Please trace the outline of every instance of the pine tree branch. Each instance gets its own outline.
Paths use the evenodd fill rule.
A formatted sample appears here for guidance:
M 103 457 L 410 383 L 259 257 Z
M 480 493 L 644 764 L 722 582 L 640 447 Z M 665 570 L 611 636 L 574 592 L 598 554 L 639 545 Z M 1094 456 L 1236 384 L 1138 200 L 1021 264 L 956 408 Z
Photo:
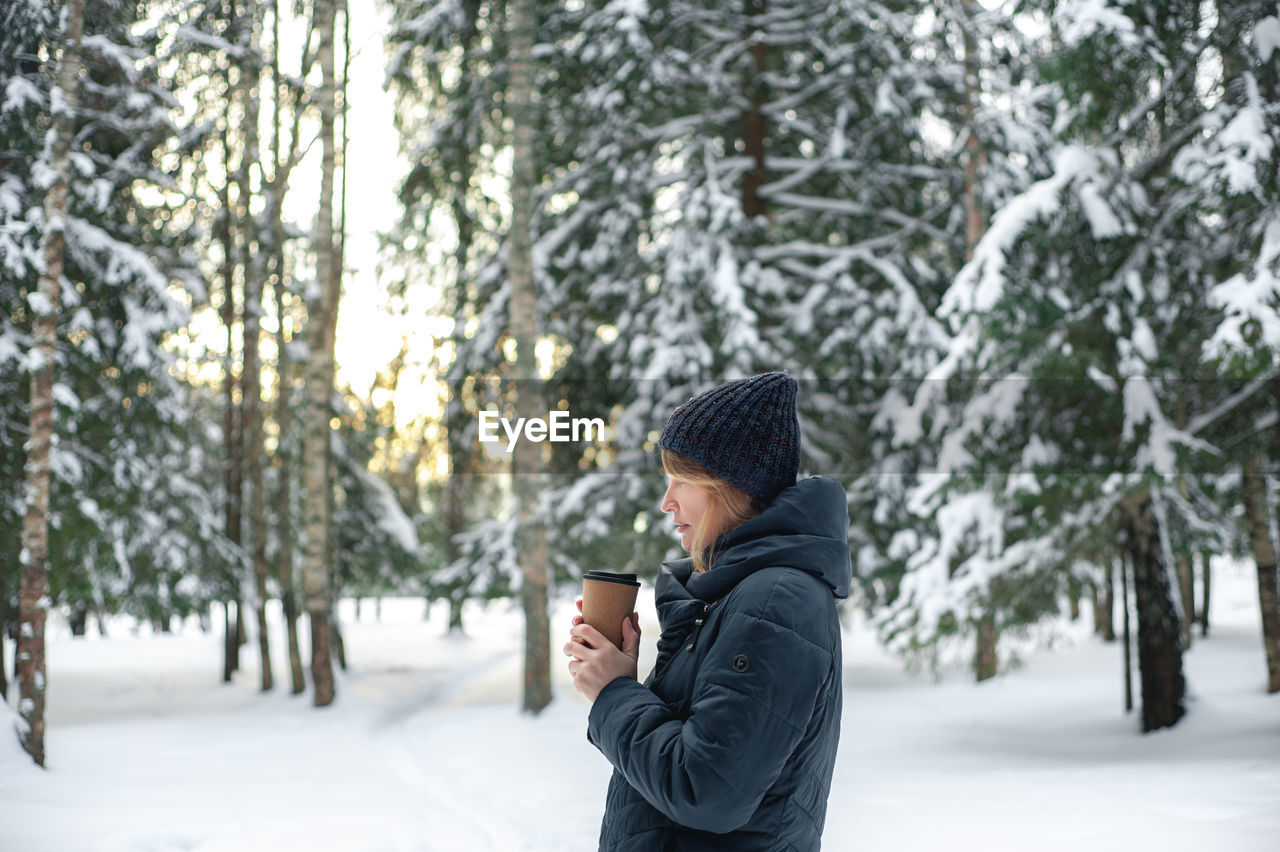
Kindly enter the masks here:
M 1192 435 L 1196 434 L 1229 414 L 1236 408 L 1261 391 L 1266 390 L 1270 382 L 1280 373 L 1280 369 L 1271 369 L 1254 378 L 1243 388 L 1219 403 L 1215 408 L 1190 420 L 1184 431 Z M 1270 424 L 1260 426 L 1256 425 L 1242 437 L 1233 438 L 1222 446 L 1226 449 Z M 1269 416 L 1275 417 L 1274 410 Z
M 1255 436 L 1275 427 L 1280 418 L 1280 414 L 1273 410 L 1258 416 L 1249 427 L 1221 444 L 1221 450 L 1228 450 Z
M 1135 166 L 1129 173 L 1130 179 L 1143 184 L 1151 174 L 1164 164 L 1190 139 L 1197 135 L 1202 129 L 1201 122 L 1193 121 L 1184 127 L 1170 139 L 1165 142 L 1155 154 Z
M 1159 104 L 1164 101 L 1175 87 L 1181 84 L 1186 76 L 1195 70 L 1199 57 L 1215 38 L 1221 26 L 1220 22 L 1201 41 L 1189 55 L 1185 57 L 1174 73 L 1167 77 L 1159 91 L 1132 109 L 1121 122 L 1119 127 L 1101 144 L 1105 148 L 1117 148 L 1120 142 L 1142 123 L 1143 119 Z
M 951 238 L 947 234 L 924 221 L 891 209 L 877 208 L 852 201 L 791 193 L 762 193 L 763 197 L 781 206 L 852 216 L 867 216 L 881 219 L 918 230 L 941 242 L 946 242 Z

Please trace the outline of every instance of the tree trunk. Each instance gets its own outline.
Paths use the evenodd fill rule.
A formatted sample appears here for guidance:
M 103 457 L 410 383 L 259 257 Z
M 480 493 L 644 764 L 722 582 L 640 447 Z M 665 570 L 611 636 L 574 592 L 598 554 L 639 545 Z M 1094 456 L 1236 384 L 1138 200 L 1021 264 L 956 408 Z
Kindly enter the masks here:
M 267 597 L 266 508 L 263 480 L 264 439 L 259 350 L 264 280 L 261 247 L 253 207 L 253 191 L 250 179 L 250 166 L 260 162 L 258 123 L 260 118 L 259 75 L 248 60 L 240 64 L 239 95 L 245 109 L 245 147 L 237 173 L 244 294 L 243 331 L 244 335 L 242 408 L 243 416 L 243 457 L 246 463 L 249 497 L 249 551 L 254 569 L 255 589 L 254 609 L 257 621 L 262 691 L 274 688 L 266 610 Z M 249 26 L 245 35 L 245 56 L 255 56 L 260 48 L 260 6 L 251 6 Z
M 1180 550 L 1175 556 L 1175 572 L 1177 579 L 1182 607 L 1182 636 L 1184 648 L 1190 649 L 1192 638 L 1192 628 L 1195 621 L 1195 600 L 1192 561 L 1190 552 Z
M 87 604 L 77 603 L 71 606 L 68 618 L 73 637 L 83 637 L 86 633 L 88 610 Z
M 454 565 L 462 555 L 456 537 L 467 530 L 467 478 L 472 472 L 468 442 L 470 420 L 462 404 L 461 377 L 456 377 L 457 385 L 450 387 L 445 417 L 447 447 L 450 463 L 444 496 L 446 565 Z M 451 299 L 451 311 L 454 323 L 452 332 L 455 348 L 463 336 L 467 321 L 467 302 L 466 288 L 475 224 L 470 210 L 467 188 L 471 186 L 474 172 L 473 152 L 464 148 L 454 151 L 454 166 L 460 176 L 450 199 L 452 216 L 458 234 L 454 256 L 455 268 Z M 477 18 L 479 3 L 468 3 L 463 5 L 466 11 L 458 36 L 464 63 L 462 73 L 474 73 L 474 42 L 478 33 Z M 448 634 L 464 634 L 463 608 L 468 592 L 465 582 L 456 582 L 447 589 L 449 605 Z
M 1181 623 L 1172 596 L 1167 567 L 1163 563 L 1158 526 L 1149 491 L 1125 500 L 1126 545 L 1132 559 L 1136 610 L 1138 615 L 1138 658 L 1142 700 L 1142 728 L 1144 732 L 1172 726 L 1184 715 L 1185 682 L 1182 667 Z
M 232 681 L 236 669 L 235 664 L 238 654 L 236 639 L 235 624 L 232 608 L 233 604 L 229 600 L 223 602 L 224 612 L 224 664 L 223 681 L 228 683 Z
M 279 480 L 277 524 L 278 546 L 276 573 L 281 592 L 286 631 L 292 694 L 301 694 L 306 688 L 297 630 L 298 610 L 294 572 L 293 486 L 294 471 L 293 456 L 295 419 L 291 400 L 296 372 L 288 351 L 290 340 L 286 332 L 286 292 L 283 244 L 284 231 L 279 201 L 277 196 L 272 203 L 273 257 L 272 264 L 275 270 L 275 293 L 277 316 L 277 391 L 276 412 L 277 442 L 276 455 L 279 471 Z
M 444 491 L 445 565 L 454 565 L 462 554 L 456 538 L 466 530 L 466 477 L 468 473 L 468 452 L 466 444 L 468 434 L 468 419 L 461 401 L 461 385 L 449 391 L 445 417 L 447 446 L 450 458 L 450 465 Z M 459 193 L 452 204 L 454 220 L 457 224 L 459 242 L 455 255 L 457 278 L 454 284 L 453 304 L 454 334 L 459 336 L 466 323 L 464 281 L 473 229 L 463 194 Z M 448 633 L 464 633 L 463 607 L 466 597 L 465 584 L 458 582 L 448 589 L 449 613 Z M 470 170 L 464 173 L 463 186 L 470 184 Z
M 964 151 L 965 260 L 971 260 L 976 246 L 985 232 L 985 220 L 983 212 L 980 170 L 986 165 L 986 153 L 977 131 L 976 118 L 981 96 L 979 75 L 981 70 L 978 52 L 978 41 L 974 28 L 973 19 L 977 13 L 976 0 L 963 0 L 964 18 L 962 23 L 964 52 L 965 88 L 964 116 L 967 134 Z
M 1129 572 L 1123 550 L 1119 562 L 1121 577 L 1122 605 L 1122 619 L 1124 680 L 1124 709 L 1126 714 L 1132 712 L 1134 705 L 1132 679 L 1132 641 L 1128 583 Z
M 38 298 L 30 300 L 34 312 L 29 411 L 30 425 L 25 471 L 25 512 L 20 556 L 19 627 L 16 658 L 19 690 L 20 741 L 37 765 L 45 766 L 45 711 L 46 689 L 45 627 L 49 608 L 48 573 L 51 481 L 50 458 L 54 432 L 53 392 L 56 369 L 56 344 L 65 253 L 66 223 L 69 205 L 70 155 L 77 107 L 84 8 L 83 0 L 71 0 L 67 6 L 63 53 L 53 97 L 53 128 L 50 167 L 53 180 L 44 200 L 43 270 L 38 282 Z
M 1257 567 L 1259 594 L 1264 644 L 1268 670 L 1268 693 L 1280 692 L 1280 572 L 1277 568 L 1274 550 L 1269 569 L 1259 562 Z M 1272 389 L 1276 410 L 1280 412 L 1280 376 L 1272 380 Z M 1275 433 L 1277 443 L 1275 459 L 1280 460 L 1280 426 L 1276 426 Z M 1277 172 L 1277 166 L 1273 162 L 1271 173 L 1274 182 Z M 1264 502 L 1269 522 L 1271 518 L 1269 503 Z M 1273 72 L 1270 77 L 1274 87 L 1278 79 Z
M 977 639 L 975 656 L 973 664 L 977 682 L 981 682 L 994 677 L 997 672 L 997 632 L 994 617 L 987 615 L 977 621 Z
M 1265 476 L 1262 472 L 1261 454 L 1253 453 L 1246 458 L 1242 467 L 1244 506 L 1251 546 L 1256 566 L 1262 624 L 1263 641 L 1267 671 L 1267 692 L 1272 693 L 1280 691 L 1280 595 L 1277 588 L 1276 550 L 1270 532 L 1270 512 L 1267 504 Z
M 277 399 L 275 416 L 277 433 L 276 457 L 279 469 L 277 532 L 279 541 L 276 567 L 277 581 L 282 591 L 282 602 L 286 628 L 292 695 L 304 693 L 306 686 L 297 630 L 298 610 L 294 570 L 293 488 L 294 482 L 294 438 L 293 392 L 296 382 L 295 367 L 288 351 L 292 338 L 287 318 L 288 273 L 285 260 L 285 232 L 283 220 L 283 196 L 299 147 L 298 132 L 292 133 L 288 156 L 282 155 L 282 122 L 284 90 L 280 65 L 280 27 L 279 0 L 273 0 L 272 9 L 273 30 L 271 63 L 273 88 L 272 145 L 272 176 L 266 188 L 270 225 L 270 262 L 273 275 L 277 321 L 276 340 Z
M 451 594 L 448 599 L 449 607 L 449 619 L 447 631 L 450 634 L 463 634 L 465 631 L 463 620 L 463 607 L 465 599 L 461 594 L 457 595 Z
M 511 113 L 513 158 L 511 190 L 512 213 L 508 239 L 509 327 L 517 351 L 514 367 L 515 408 L 520 417 L 544 416 L 534 349 L 537 338 L 538 304 L 532 259 L 532 233 L 536 176 L 534 141 L 534 75 L 532 52 L 536 30 L 536 5 L 534 0 L 517 0 L 510 8 L 508 105 Z M 523 710 L 536 715 L 550 703 L 550 649 L 548 605 L 548 554 L 545 523 L 541 510 L 542 495 L 540 446 L 524 439 L 516 444 L 512 459 L 516 499 L 517 549 L 522 571 L 521 597 L 525 619 L 525 648 Z
M 0 564 L 0 701 L 7 700 L 9 683 L 7 674 L 5 648 L 9 630 L 11 615 L 6 577 L 7 568 Z
M 219 214 L 220 236 L 223 253 L 223 303 L 220 310 L 220 316 L 226 332 L 226 351 L 224 361 L 224 401 L 223 438 L 226 456 L 224 469 L 225 501 L 224 531 L 228 539 L 238 545 L 242 543 L 242 521 L 241 412 L 237 403 L 237 384 L 235 366 L 235 326 L 237 319 L 235 292 L 235 267 L 237 254 L 232 221 L 233 217 L 230 188 L 231 174 L 231 144 L 225 127 L 222 137 L 224 164 L 228 176 L 222 188 L 221 197 L 222 208 Z M 224 644 L 224 682 L 230 682 L 233 673 L 239 669 L 239 604 L 236 600 L 236 622 L 230 619 L 230 601 L 238 599 L 239 576 L 233 569 L 228 595 L 226 624 L 229 631 Z M 227 92 L 232 92 L 228 71 Z
M 1115 573 L 1114 562 L 1109 558 L 1104 558 L 1104 579 L 1101 590 L 1094 586 L 1094 617 L 1095 633 L 1101 636 L 1104 641 L 1111 642 L 1115 640 L 1114 617 L 1114 577 Z
M 1177 543 L 1177 551 L 1174 556 L 1176 576 L 1182 613 L 1182 636 L 1184 649 L 1190 649 L 1192 640 L 1192 628 L 1195 621 L 1195 601 L 1192 556 L 1188 543 Z M 1175 409 L 1175 423 L 1178 429 L 1185 429 L 1188 420 L 1187 405 L 1185 398 L 1179 397 Z M 1189 500 L 1189 486 L 1186 476 L 1180 474 L 1178 478 L 1178 486 L 1180 497 L 1184 500 Z
M 307 532 L 304 577 L 304 596 L 311 626 L 312 648 L 311 672 L 315 690 L 315 706 L 327 706 L 334 701 L 334 681 L 330 645 L 330 506 L 329 451 L 334 342 L 332 330 L 336 317 L 341 280 L 334 229 L 334 209 L 336 85 L 334 51 L 336 33 L 334 0 L 319 0 L 314 4 L 315 27 L 319 37 L 318 59 L 323 77 L 318 100 L 321 114 L 322 172 L 316 234 L 318 297 L 310 301 L 308 315 L 307 406 L 305 462 Z
M 1257 577 L 1260 607 L 1262 611 L 1263 637 L 1268 674 L 1267 693 L 1280 693 L 1280 572 L 1274 562 L 1269 565 L 1258 565 L 1257 570 Z
M 1207 637 L 1209 632 L 1209 611 L 1211 595 L 1211 577 L 1210 556 L 1209 552 L 1203 552 L 1201 556 L 1202 570 L 1202 595 L 1199 613 L 1201 632 L 1202 638 Z
M 762 38 L 757 21 L 767 12 L 767 0 L 744 0 L 744 13 L 749 22 L 746 34 L 751 58 L 751 66 L 744 82 L 744 89 L 749 100 L 749 106 L 742 118 L 742 135 L 745 155 L 751 159 L 754 167 L 743 176 L 742 193 L 742 209 L 746 217 L 752 218 L 767 214 L 766 202 L 759 196 L 759 189 L 767 180 L 765 165 L 767 137 L 767 125 L 763 111 L 766 95 L 765 84 L 763 78 L 767 68 L 768 46 Z
M 339 621 L 331 610 L 329 622 L 331 643 L 334 649 L 339 667 L 343 671 L 347 671 L 347 662 L 345 654 L 345 644 Z

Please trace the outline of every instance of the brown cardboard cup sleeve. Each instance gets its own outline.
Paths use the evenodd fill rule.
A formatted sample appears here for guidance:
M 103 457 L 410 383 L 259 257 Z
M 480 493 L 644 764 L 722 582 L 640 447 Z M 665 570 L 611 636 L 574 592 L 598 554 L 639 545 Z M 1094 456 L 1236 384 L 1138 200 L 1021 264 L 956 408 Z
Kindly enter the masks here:
M 583 577 L 583 596 L 582 613 L 584 621 L 596 629 L 611 641 L 618 648 L 622 647 L 622 621 L 633 613 L 640 584 L 635 575 L 600 571 L 590 571 Z

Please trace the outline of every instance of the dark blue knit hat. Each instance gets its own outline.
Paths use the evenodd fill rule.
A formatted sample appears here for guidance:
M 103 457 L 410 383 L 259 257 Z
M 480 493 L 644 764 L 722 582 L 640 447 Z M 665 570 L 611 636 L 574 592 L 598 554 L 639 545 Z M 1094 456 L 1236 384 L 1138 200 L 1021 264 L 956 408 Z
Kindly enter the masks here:
M 691 399 L 673 413 L 662 431 L 658 445 L 691 459 L 716 476 L 729 482 L 750 496 L 769 502 L 781 491 L 795 483 L 799 467 L 800 435 L 796 409 L 797 381 L 784 372 L 772 372 L 723 384 Z

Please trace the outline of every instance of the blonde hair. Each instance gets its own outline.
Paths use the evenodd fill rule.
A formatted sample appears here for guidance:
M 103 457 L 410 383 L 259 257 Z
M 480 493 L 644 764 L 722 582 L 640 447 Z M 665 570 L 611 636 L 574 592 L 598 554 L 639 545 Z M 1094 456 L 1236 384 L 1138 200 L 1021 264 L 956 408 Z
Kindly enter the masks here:
M 766 506 L 764 501 L 750 496 L 732 484 L 716 476 L 691 459 L 669 449 L 662 448 L 661 457 L 664 472 L 671 478 L 706 488 L 710 491 L 710 501 L 708 509 L 694 526 L 690 550 L 695 572 L 702 573 L 709 569 L 714 558 L 714 545 L 717 538 L 761 513 Z

